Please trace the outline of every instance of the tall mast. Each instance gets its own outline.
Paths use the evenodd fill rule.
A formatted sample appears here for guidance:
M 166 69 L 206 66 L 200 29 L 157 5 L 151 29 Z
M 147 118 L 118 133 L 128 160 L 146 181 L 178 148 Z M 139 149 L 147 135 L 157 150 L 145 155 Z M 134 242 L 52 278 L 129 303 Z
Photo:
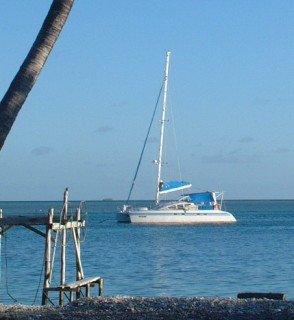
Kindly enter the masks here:
M 160 187 L 161 177 L 162 161 L 163 141 L 165 122 L 166 103 L 167 97 L 167 90 L 168 80 L 169 62 L 170 52 L 168 51 L 166 55 L 166 64 L 164 82 L 163 104 L 162 111 L 161 125 L 160 136 L 159 154 L 158 159 L 158 173 L 157 178 L 156 199 L 156 204 L 160 203 L 159 202 Z

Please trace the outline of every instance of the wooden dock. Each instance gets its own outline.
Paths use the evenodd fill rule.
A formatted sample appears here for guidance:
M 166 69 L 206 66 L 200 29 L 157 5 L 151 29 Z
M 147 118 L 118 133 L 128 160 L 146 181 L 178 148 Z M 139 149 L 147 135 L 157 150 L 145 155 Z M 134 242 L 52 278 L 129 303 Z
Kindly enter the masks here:
M 32 231 L 45 238 L 45 269 L 43 290 L 42 299 L 42 305 L 47 305 L 49 301 L 54 304 L 48 295 L 50 291 L 59 291 L 59 305 L 64 305 L 65 291 L 70 293 L 69 302 L 74 301 L 74 291 L 76 294 L 76 299 L 79 299 L 84 289 L 86 297 L 90 297 L 90 288 L 98 284 L 98 293 L 101 297 L 103 286 L 103 279 L 99 276 L 86 278 L 83 271 L 81 259 L 80 236 L 80 230 L 86 226 L 85 220 L 81 218 L 81 209 L 77 207 L 76 211 L 75 220 L 67 217 L 68 205 L 68 190 L 66 189 L 64 193 L 64 202 L 62 211 L 59 217 L 54 217 L 54 209 L 50 209 L 47 217 L 39 216 L 32 217 L 22 216 L 3 217 L 2 211 L 0 208 L 0 236 L 4 236 L 12 227 L 22 226 Z M 76 278 L 74 282 L 65 283 L 66 257 L 67 230 L 71 231 L 73 237 L 74 243 L 76 262 Z M 60 244 L 61 248 L 61 253 L 60 260 L 61 264 L 60 277 L 60 284 L 54 287 L 50 287 L 53 273 L 56 246 L 59 234 L 61 238 Z M 45 226 L 46 231 L 44 233 L 35 227 L 38 226 Z

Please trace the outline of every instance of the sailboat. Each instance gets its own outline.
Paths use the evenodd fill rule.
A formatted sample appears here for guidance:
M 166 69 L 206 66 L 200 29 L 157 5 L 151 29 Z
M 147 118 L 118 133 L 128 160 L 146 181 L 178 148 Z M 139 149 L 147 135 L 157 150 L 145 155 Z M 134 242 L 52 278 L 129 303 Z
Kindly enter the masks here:
M 236 223 L 235 217 L 230 213 L 222 210 L 223 198 L 223 192 L 215 192 L 209 191 L 197 193 L 184 193 L 179 199 L 172 201 L 161 201 L 160 197 L 165 194 L 177 191 L 182 191 L 191 188 L 192 184 L 186 181 L 170 181 L 166 182 L 162 180 L 162 159 L 164 136 L 166 107 L 167 103 L 168 76 L 169 70 L 170 52 L 168 51 L 166 55 L 166 62 L 163 89 L 163 102 L 161 120 L 160 136 L 158 160 L 155 161 L 158 167 L 157 174 L 157 179 L 155 203 L 154 207 L 150 208 L 146 207 L 134 207 L 127 202 L 117 214 L 117 221 L 122 222 L 138 224 L 215 224 Z M 132 186 L 133 187 L 138 170 L 138 166 Z M 129 200 L 131 191 L 130 191 L 128 199 Z M 143 153 L 142 150 L 141 158 Z

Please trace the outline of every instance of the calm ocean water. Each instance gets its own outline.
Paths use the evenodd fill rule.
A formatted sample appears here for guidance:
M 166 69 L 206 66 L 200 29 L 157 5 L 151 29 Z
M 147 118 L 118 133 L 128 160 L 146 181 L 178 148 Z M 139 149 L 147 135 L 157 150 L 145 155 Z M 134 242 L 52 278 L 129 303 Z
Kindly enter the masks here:
M 121 296 L 234 297 L 240 292 L 278 292 L 286 294 L 290 300 L 294 298 L 294 201 L 225 201 L 226 209 L 234 214 L 238 221 L 236 225 L 208 226 L 140 226 L 116 223 L 115 212 L 123 203 L 115 201 L 86 201 L 88 225 L 83 234 L 82 251 L 82 260 L 85 276 L 101 276 L 104 280 L 104 296 Z M 23 227 L 15 227 L 8 231 L 1 244 L 1 274 L 0 303 L 6 304 L 19 303 L 28 305 L 41 303 L 41 294 L 43 282 L 43 273 L 45 239 Z M 62 206 L 62 202 L 0 202 L 0 206 L 3 210 L 3 216 L 18 215 L 45 215 L 52 206 L 55 210 L 55 215 L 59 215 Z M 73 251 L 73 240 L 70 236 L 67 245 L 67 264 L 66 282 L 74 281 L 75 277 Z M 60 251 L 57 250 L 53 284 L 59 281 L 60 263 Z M 74 213 L 79 202 L 72 202 L 70 212 Z M 97 288 L 93 288 L 91 294 L 97 294 Z

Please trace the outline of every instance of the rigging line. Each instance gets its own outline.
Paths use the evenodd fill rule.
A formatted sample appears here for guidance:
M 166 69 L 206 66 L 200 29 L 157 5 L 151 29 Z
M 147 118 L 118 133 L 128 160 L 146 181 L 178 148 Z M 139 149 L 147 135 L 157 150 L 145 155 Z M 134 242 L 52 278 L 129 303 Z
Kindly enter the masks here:
M 53 307 L 54 306 L 55 306 L 54 302 L 51 300 L 47 293 L 43 293 L 47 296 L 46 297 Z
M 67 247 L 70 241 L 72 235 L 71 230 L 72 227 L 71 228 L 67 229 L 67 228 L 65 229 L 66 235 L 66 243 L 63 245 L 62 244 L 61 242 L 61 246 L 63 246 L 64 246 Z M 73 220 L 73 216 L 71 215 L 67 221 L 68 222 L 72 225 L 70 226 L 72 226 Z M 62 241 L 62 239 L 59 240 Z
M 152 117 L 148 130 L 141 153 L 138 164 L 136 170 L 135 175 L 132 182 L 131 188 L 129 192 L 128 198 L 127 199 L 127 203 L 129 202 L 131 195 L 139 169 L 142 159 L 145 149 L 149 135 L 152 125 L 155 115 L 158 105 L 161 94 L 163 88 L 163 84 L 160 89 L 159 94 L 157 98 L 156 104 L 154 109 Z

